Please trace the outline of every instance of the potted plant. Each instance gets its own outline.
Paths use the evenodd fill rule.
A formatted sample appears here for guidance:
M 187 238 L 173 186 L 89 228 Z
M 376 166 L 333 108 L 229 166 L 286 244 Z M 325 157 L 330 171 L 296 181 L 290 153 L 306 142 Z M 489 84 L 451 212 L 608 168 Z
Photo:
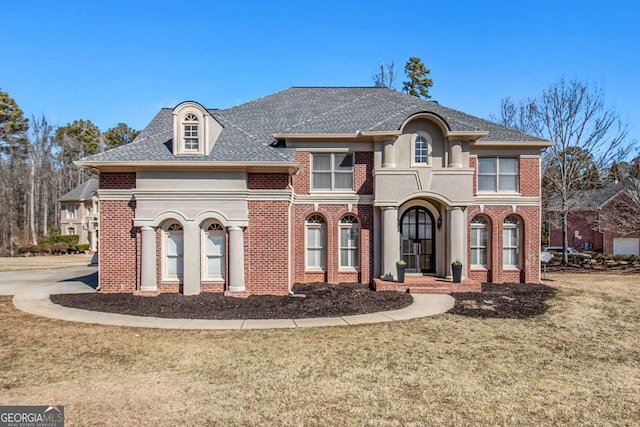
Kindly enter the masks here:
M 406 263 L 404 260 L 400 260 L 396 262 L 398 283 L 404 283 L 405 275 Z
M 453 281 L 455 283 L 459 283 L 461 282 L 462 270 L 463 265 L 459 259 L 457 259 L 452 263 L 452 267 Z

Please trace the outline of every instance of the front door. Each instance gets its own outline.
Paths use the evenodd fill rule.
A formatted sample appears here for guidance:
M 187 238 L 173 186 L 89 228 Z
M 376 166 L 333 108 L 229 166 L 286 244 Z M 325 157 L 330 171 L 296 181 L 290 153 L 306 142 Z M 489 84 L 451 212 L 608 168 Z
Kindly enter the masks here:
M 429 211 L 422 207 L 413 207 L 404 212 L 401 219 L 401 242 L 402 258 L 406 263 L 406 272 L 435 273 L 435 255 L 434 224 L 433 217 Z

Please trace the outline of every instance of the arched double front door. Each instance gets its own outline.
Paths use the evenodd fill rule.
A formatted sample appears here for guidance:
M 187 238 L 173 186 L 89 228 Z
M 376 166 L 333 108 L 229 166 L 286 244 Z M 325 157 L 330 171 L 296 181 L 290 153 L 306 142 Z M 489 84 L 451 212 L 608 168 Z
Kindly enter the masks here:
M 400 221 L 401 243 L 402 258 L 406 263 L 406 269 L 408 272 L 429 273 L 435 273 L 435 225 L 433 216 L 426 208 L 419 206 L 409 208 L 403 214 Z

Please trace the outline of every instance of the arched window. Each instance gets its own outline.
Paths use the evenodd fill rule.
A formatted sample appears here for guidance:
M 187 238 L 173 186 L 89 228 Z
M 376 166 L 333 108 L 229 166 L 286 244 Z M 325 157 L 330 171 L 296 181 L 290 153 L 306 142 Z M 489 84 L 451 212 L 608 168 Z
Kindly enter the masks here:
M 471 222 L 471 267 L 477 267 L 486 268 L 488 265 L 489 241 L 489 228 L 487 219 L 483 216 L 475 216 Z
M 419 135 L 415 138 L 414 145 L 414 164 L 428 164 L 427 153 L 427 140 L 424 136 Z
M 359 243 L 360 229 L 358 219 L 353 215 L 345 215 L 340 221 L 339 228 L 340 238 L 339 246 L 340 244 L 340 268 L 353 268 L 357 269 L 359 266 Z
M 215 281 L 224 281 L 225 273 L 225 258 L 226 234 L 224 229 L 219 223 L 211 223 L 203 230 L 202 259 L 203 263 L 202 274 L 202 280 Z
M 195 151 L 199 150 L 199 127 L 198 118 L 195 114 L 189 113 L 184 117 L 183 124 L 184 148 L 189 151 L 190 150 Z
M 508 268 L 520 268 L 521 238 L 522 233 L 521 231 L 522 225 L 520 219 L 514 215 L 510 215 L 504 220 L 503 229 L 503 267 Z
M 326 221 L 322 216 L 315 214 L 309 217 L 306 222 L 306 267 L 311 270 L 322 270 L 326 268 Z
M 178 223 L 173 222 L 166 225 L 164 229 L 164 266 L 163 273 L 165 279 L 172 280 L 177 280 L 183 277 L 183 227 Z

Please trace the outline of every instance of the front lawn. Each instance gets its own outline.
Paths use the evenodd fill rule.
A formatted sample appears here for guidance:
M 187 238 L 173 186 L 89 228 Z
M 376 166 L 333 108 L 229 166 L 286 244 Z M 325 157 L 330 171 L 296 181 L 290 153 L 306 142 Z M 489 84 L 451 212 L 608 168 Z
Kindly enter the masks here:
M 0 404 L 44 405 L 65 404 L 66 426 L 103 425 L 218 425 L 231 426 L 262 425 L 485 426 L 506 425 L 636 425 L 640 415 L 640 283 L 638 275 L 548 273 L 558 291 L 545 314 L 526 319 L 485 319 L 446 314 L 424 319 L 358 326 L 268 330 L 224 331 L 161 330 L 89 325 L 51 320 L 17 311 L 8 297 L 0 297 Z

